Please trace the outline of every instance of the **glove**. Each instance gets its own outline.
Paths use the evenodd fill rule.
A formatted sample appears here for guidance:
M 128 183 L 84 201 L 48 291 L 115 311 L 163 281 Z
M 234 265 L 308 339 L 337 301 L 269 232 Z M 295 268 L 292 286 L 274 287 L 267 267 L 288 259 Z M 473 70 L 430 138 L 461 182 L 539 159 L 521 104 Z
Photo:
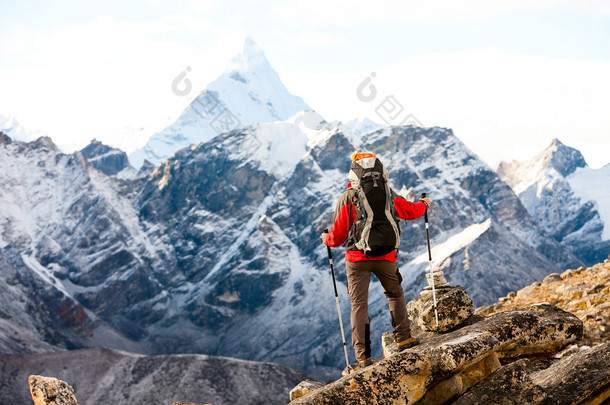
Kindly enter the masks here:
M 329 233 L 322 233 L 321 236 L 322 241 L 325 245 L 326 243 L 326 242 L 329 236 Z
M 424 205 L 425 203 L 427 210 L 430 206 L 430 200 L 426 197 L 422 197 L 424 198 L 420 198 L 419 201 L 424 202 Z

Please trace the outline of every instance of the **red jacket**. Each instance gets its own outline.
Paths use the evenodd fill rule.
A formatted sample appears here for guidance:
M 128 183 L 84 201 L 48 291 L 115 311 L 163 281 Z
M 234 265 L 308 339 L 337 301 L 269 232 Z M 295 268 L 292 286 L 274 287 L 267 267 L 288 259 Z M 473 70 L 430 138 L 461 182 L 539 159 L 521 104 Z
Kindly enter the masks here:
M 356 219 L 356 214 L 354 206 L 349 204 L 350 199 L 348 195 L 349 190 L 342 195 L 337 204 L 334 217 L 335 222 L 325 243 L 331 247 L 337 247 L 341 245 L 346 241 L 349 231 L 349 217 L 348 211 L 351 207 L 351 223 L 353 224 Z M 426 210 L 426 205 L 422 202 L 412 203 L 392 192 L 395 210 L 399 218 L 406 220 L 413 220 L 423 216 Z M 352 262 L 371 260 L 378 260 L 397 261 L 396 250 L 385 255 L 376 257 L 365 257 L 363 252 L 355 250 L 348 250 L 346 253 L 346 260 Z

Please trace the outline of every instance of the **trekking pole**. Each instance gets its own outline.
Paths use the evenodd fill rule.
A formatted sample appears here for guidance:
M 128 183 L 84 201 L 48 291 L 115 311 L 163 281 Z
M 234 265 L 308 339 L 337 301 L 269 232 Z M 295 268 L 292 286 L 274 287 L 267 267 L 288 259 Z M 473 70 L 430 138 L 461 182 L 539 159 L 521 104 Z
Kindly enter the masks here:
M 439 326 L 438 323 L 438 317 L 437 304 L 435 290 L 435 283 L 433 271 L 432 266 L 432 259 L 430 243 L 429 231 L 427 207 L 424 215 L 426 232 L 428 249 L 429 261 L 429 267 L 432 284 L 433 299 L 435 315 L 436 327 L 437 331 Z M 422 198 L 426 198 L 426 193 L 422 193 Z
M 339 320 L 342 339 L 346 363 L 347 367 L 350 367 L 345 337 L 344 332 L 339 301 L 337 288 L 335 279 L 334 268 L 332 257 L 331 248 L 327 244 L 327 249 L 330 265 L 333 282 L 335 296 Z M 327 228 L 323 231 L 328 234 L 329 232 Z

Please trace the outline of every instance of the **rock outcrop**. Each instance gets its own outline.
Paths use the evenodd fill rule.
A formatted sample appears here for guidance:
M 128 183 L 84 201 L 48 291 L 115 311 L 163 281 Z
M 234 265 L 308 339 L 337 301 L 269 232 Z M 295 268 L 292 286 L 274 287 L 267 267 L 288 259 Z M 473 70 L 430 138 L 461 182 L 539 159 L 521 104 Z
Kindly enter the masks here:
M 431 290 L 423 290 L 418 297 L 408 303 L 407 310 L 410 318 L 413 322 L 414 329 L 426 331 L 434 331 L 440 333 L 448 331 L 457 327 L 469 318 L 474 312 L 474 305 L 472 300 L 467 294 L 463 287 L 459 286 L 440 288 L 435 291 L 438 317 L 438 329 L 436 326 L 436 321 L 433 294 Z
M 105 145 L 94 139 L 91 143 L 80 151 L 80 152 L 95 168 L 109 176 L 115 175 L 129 167 L 135 174 L 135 169 L 131 168 L 127 155 L 127 154 L 119 149 Z
M 291 401 L 295 399 L 299 398 L 309 393 L 322 387 L 325 384 L 315 381 L 309 380 L 305 380 L 300 383 L 290 391 L 290 399 Z
M 505 404 L 533 404 L 564 405 L 585 403 L 590 404 L 600 404 L 610 398 L 610 343 L 603 343 L 592 348 L 584 347 L 554 362 L 549 367 L 550 359 L 521 359 L 504 367 L 484 381 L 474 387 L 455 401 L 453 405 L 477 405 L 482 403 Z
M 518 291 L 509 293 L 506 297 L 500 298 L 498 303 L 485 307 L 478 308 L 475 313 L 487 316 L 495 313 L 517 309 L 528 305 L 533 302 L 547 302 L 564 310 L 574 314 L 582 320 L 584 325 L 584 335 L 582 344 L 592 345 L 610 341 L 610 303 L 608 297 L 610 297 L 610 259 L 589 268 L 583 268 L 566 270 L 561 274 L 550 274 L 541 282 L 537 282 Z
M 66 382 L 54 378 L 35 375 L 31 375 L 28 379 L 30 387 L 30 391 L 35 405 L 78 405 L 73 388 Z
M 290 390 L 300 381 L 304 380 L 306 376 L 277 364 L 193 354 L 148 356 L 100 348 L 30 355 L 12 355 L 0 354 L 0 404 L 31 404 L 31 396 L 26 382 L 31 374 L 55 377 L 70 384 L 80 405 L 128 404 L 133 405 L 168 405 L 176 402 L 185 403 L 225 405 L 234 404 L 286 404 Z
M 455 399 L 468 389 L 486 378 L 501 367 L 500 359 L 506 360 L 526 355 L 549 355 L 582 337 L 582 322 L 572 314 L 547 304 L 541 304 L 528 307 L 520 311 L 513 311 L 497 314 L 481 321 L 446 334 L 431 338 L 413 348 L 386 358 L 369 367 L 357 371 L 293 401 L 292 404 L 338 404 L 342 403 L 359 404 L 394 403 L 399 404 L 442 404 Z

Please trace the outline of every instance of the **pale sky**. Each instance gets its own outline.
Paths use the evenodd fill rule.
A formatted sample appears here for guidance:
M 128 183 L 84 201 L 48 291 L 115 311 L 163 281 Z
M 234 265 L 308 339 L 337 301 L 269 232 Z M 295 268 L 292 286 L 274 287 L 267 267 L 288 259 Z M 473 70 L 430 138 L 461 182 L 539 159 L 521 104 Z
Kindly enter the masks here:
M 121 0 L 98 2 L 78 0 L 4 0 L 0 5 L 0 115 L 12 115 L 28 129 L 42 131 L 67 151 L 85 146 L 93 137 L 129 152 L 142 145 L 151 134 L 172 122 L 194 96 L 221 73 L 248 35 L 258 43 L 288 89 L 330 121 L 367 117 L 382 123 L 378 107 L 390 97 L 424 125 L 450 127 L 463 142 L 495 169 L 499 160 L 524 160 L 540 152 L 555 138 L 580 150 L 593 169 L 610 163 L 610 1 L 580 0 L 526 0 L 500 1 L 476 0 L 423 2 L 399 0 L 363 1 L 296 0 L 218 1 Z M 189 66 L 188 76 L 197 92 L 181 98 L 171 91 L 171 82 Z M 365 91 L 376 90 L 369 102 L 356 95 L 360 84 Z

